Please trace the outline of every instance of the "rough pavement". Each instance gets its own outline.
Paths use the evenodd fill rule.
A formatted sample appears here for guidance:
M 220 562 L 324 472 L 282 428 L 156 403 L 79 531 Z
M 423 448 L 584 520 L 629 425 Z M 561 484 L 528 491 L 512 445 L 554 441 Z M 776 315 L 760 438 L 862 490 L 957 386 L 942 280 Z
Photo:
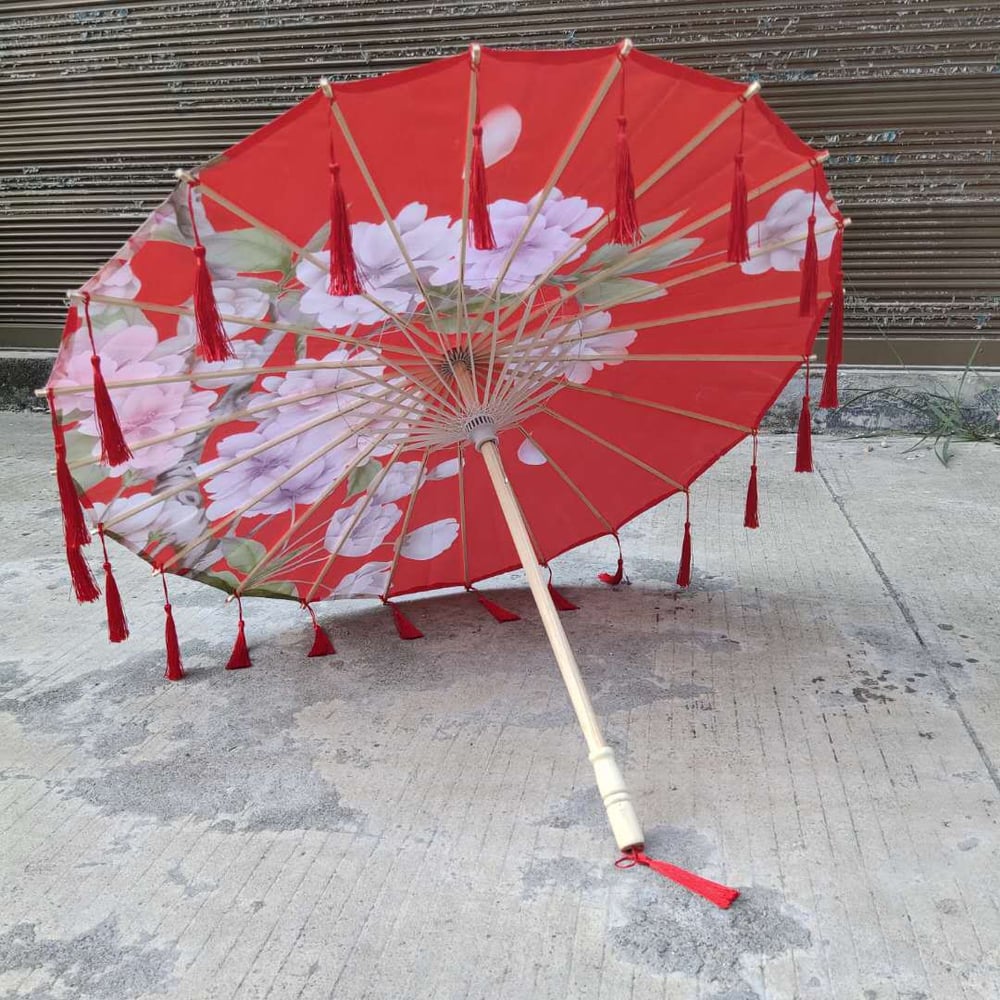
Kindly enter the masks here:
M 500 626 L 466 595 L 428 598 L 405 605 L 428 638 L 400 643 L 386 611 L 364 602 L 323 611 L 340 655 L 309 661 L 309 620 L 286 602 L 247 601 L 253 669 L 224 672 L 236 618 L 215 591 L 178 581 L 171 588 L 189 678 L 175 685 L 162 681 L 162 601 L 146 566 L 121 549 L 113 555 L 134 635 L 123 647 L 107 645 L 99 607 L 78 608 L 67 596 L 46 418 L 2 413 L 0 700 L 0 998 L 473 998 L 957 1000 L 1000 997 L 1000 833 L 1000 616 L 997 611 L 1000 448 L 961 446 L 949 470 L 911 442 L 815 441 L 817 475 L 794 475 L 791 437 L 761 439 L 761 530 L 741 527 L 749 448 L 726 457 L 693 491 L 695 578 L 688 593 L 673 587 L 683 512 L 677 500 L 650 512 L 622 533 L 631 585 L 609 590 L 593 578 L 615 560 L 606 540 L 557 561 L 556 582 L 582 609 L 563 618 L 648 832 L 648 852 L 742 888 L 733 909 L 720 912 L 646 870 L 619 871 L 579 735 L 527 591 L 515 576 L 498 583 L 500 600 L 526 620 Z

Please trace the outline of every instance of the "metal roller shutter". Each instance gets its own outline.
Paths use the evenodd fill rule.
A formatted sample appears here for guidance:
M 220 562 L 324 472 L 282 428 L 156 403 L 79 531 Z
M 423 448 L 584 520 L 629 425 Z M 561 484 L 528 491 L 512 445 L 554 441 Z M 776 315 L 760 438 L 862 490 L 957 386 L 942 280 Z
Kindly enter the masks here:
M 828 167 L 843 209 L 854 218 L 846 252 L 848 360 L 886 360 L 886 334 L 927 360 L 961 362 L 972 339 L 998 335 L 993 313 L 1000 312 L 1000 197 L 993 128 L 1000 128 L 1000 5 L 984 2 L 842 0 L 810 4 L 755 1 L 705 3 L 609 0 L 452 3 L 348 0 L 136 0 L 126 3 L 13 2 L 3 3 L 0 33 L 0 344 L 55 344 L 67 288 L 76 286 L 113 252 L 171 187 L 173 168 L 201 163 L 311 91 L 321 73 L 341 78 L 384 72 L 462 49 L 472 38 L 494 46 L 590 46 L 630 36 L 638 46 L 681 63 L 740 80 L 761 79 L 766 100 L 806 139 L 832 152 Z M 979 358 L 1000 361 L 1000 340 Z

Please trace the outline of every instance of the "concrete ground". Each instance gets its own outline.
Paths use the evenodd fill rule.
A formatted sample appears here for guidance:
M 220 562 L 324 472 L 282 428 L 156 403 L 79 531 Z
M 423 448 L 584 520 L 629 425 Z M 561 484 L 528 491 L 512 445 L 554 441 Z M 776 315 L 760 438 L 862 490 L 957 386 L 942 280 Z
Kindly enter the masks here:
M 729 456 L 694 489 L 695 582 L 687 593 L 673 587 L 682 512 L 676 500 L 648 514 L 623 532 L 631 585 L 609 590 L 593 578 L 613 563 L 611 545 L 600 541 L 558 561 L 556 581 L 582 608 L 563 617 L 647 828 L 649 852 L 741 888 L 742 898 L 722 912 L 644 869 L 619 871 L 575 724 L 527 592 L 511 577 L 499 597 L 526 620 L 499 626 L 468 596 L 438 597 L 406 605 L 427 639 L 400 643 L 386 611 L 364 603 L 325 612 L 340 655 L 307 660 L 311 629 L 294 604 L 247 602 L 254 669 L 226 673 L 235 617 L 214 591 L 178 581 L 171 588 L 189 677 L 176 685 L 162 681 L 162 607 L 146 566 L 122 551 L 114 559 L 135 634 L 122 648 L 106 645 L 100 608 L 78 608 L 67 595 L 45 417 L 3 413 L 0 575 L 0 997 L 71 998 L 505 998 L 943 1000 L 1000 997 L 1000 615 L 997 610 L 1000 448 L 961 445 L 950 469 L 903 441 L 816 440 L 817 475 L 794 475 L 791 437 L 761 440 L 761 531 L 741 527 L 748 451 Z

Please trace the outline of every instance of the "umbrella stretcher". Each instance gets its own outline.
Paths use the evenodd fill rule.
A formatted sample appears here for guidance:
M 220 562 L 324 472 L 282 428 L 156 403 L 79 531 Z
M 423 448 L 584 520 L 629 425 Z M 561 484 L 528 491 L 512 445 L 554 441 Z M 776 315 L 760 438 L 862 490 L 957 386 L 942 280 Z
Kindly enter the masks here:
M 809 362 L 814 340 L 829 315 L 822 406 L 836 406 L 843 319 L 841 244 L 845 224 L 822 175 L 824 156 L 799 141 L 749 87 L 707 76 L 638 52 L 627 41 L 611 49 L 506 53 L 482 48 L 383 78 L 320 87 L 297 106 L 194 172 L 178 171 L 178 186 L 117 255 L 71 297 L 62 344 L 48 387 L 67 556 L 76 599 L 91 602 L 102 596 L 85 555 L 93 539 L 99 539 L 110 640 L 127 639 L 128 625 L 106 543 L 113 538 L 151 563 L 163 586 L 168 679 L 185 676 L 166 578 L 183 575 L 222 590 L 238 609 L 237 636 L 228 669 L 250 667 L 242 598 L 262 596 L 295 601 L 309 614 L 315 635 L 310 657 L 335 652 L 313 606 L 327 599 L 375 597 L 387 605 L 402 639 L 422 635 L 395 598 L 447 587 L 464 587 L 500 622 L 518 618 L 475 589 L 479 581 L 522 567 L 585 738 L 622 865 L 646 864 L 726 907 L 737 892 L 649 858 L 627 786 L 604 738 L 558 614 L 572 606 L 551 586 L 551 558 L 594 537 L 612 536 L 633 516 L 675 494 L 684 494 L 687 514 L 676 583 L 692 580 L 691 486 L 720 456 L 749 437 L 753 448 L 743 524 L 758 527 L 756 434 L 761 418 L 800 366 L 807 367 L 795 471 L 811 471 Z M 624 574 L 620 544 L 617 570 L 600 578 L 614 586 Z

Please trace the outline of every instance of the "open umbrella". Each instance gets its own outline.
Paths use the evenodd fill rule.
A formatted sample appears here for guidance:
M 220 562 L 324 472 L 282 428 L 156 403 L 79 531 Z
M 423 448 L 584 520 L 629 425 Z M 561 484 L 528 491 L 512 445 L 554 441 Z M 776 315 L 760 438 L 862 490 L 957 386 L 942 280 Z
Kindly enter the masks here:
M 501 622 L 517 617 L 474 589 L 477 582 L 518 567 L 524 570 L 579 720 L 623 864 L 650 864 L 629 794 L 600 728 L 557 613 L 572 607 L 542 574 L 555 555 L 619 527 L 675 492 L 688 504 L 677 583 L 686 586 L 691 572 L 690 486 L 703 471 L 749 434 L 808 355 L 826 311 L 832 311 L 823 405 L 835 405 L 842 307 L 839 266 L 843 219 L 829 195 L 819 155 L 796 138 L 749 88 L 638 53 L 627 41 L 616 47 L 573 51 L 471 51 L 403 72 L 319 89 L 289 111 L 194 172 L 179 172 L 179 185 L 112 261 L 72 297 L 62 343 L 48 387 L 68 556 L 77 598 L 96 601 L 100 593 L 83 553 L 93 534 L 101 545 L 110 639 L 120 641 L 129 632 L 105 544 L 111 537 L 152 563 L 165 589 L 168 678 L 184 676 L 167 591 L 167 574 L 185 575 L 226 591 L 239 605 L 239 628 L 229 668 L 249 667 L 241 598 L 263 596 L 295 600 L 312 615 L 315 656 L 334 651 L 312 605 L 329 598 L 378 597 L 388 605 L 403 639 L 421 635 L 394 599 L 437 588 L 465 587 Z M 660 870 L 727 906 L 735 892 L 653 861 Z M 796 469 L 811 470 L 807 387 Z M 744 523 L 757 526 L 755 448 Z M 622 558 L 605 583 L 622 581 Z

